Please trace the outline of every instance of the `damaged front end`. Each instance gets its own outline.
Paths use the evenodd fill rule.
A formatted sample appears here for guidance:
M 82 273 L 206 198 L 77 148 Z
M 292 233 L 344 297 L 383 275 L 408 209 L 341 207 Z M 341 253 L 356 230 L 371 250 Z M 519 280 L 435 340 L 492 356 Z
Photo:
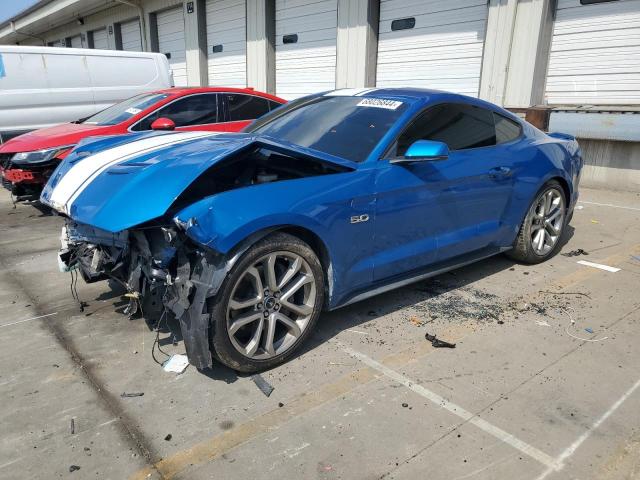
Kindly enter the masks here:
M 151 319 L 159 319 L 163 312 L 173 314 L 179 323 L 190 363 L 199 369 L 211 367 L 212 361 L 209 346 L 209 330 L 210 320 L 205 301 L 216 293 L 232 264 L 226 256 L 199 248 L 177 228 L 166 226 L 143 227 L 113 233 L 68 220 L 62 230 L 59 262 L 62 271 L 78 270 L 87 283 L 110 279 L 126 288 L 129 304 L 124 312 L 131 316 L 139 313 Z

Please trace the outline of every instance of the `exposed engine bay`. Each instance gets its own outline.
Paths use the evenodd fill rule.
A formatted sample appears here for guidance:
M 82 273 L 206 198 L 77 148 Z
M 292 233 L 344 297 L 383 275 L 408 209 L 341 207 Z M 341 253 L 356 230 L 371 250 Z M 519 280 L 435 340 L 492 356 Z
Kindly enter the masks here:
M 174 220 L 171 215 L 197 200 L 229 190 L 279 181 L 340 172 L 340 168 L 305 158 L 296 158 L 262 148 L 255 148 L 241 152 L 204 172 L 180 195 L 164 216 L 131 229 L 114 233 L 76 222 L 68 218 L 61 234 L 60 269 L 64 271 L 78 270 L 83 279 L 88 283 L 109 279 L 118 283 L 126 289 L 129 305 L 124 312 L 131 316 L 139 313 L 149 320 L 159 319 L 162 314 L 172 314 L 179 322 L 190 363 L 200 369 L 211 367 L 212 361 L 209 347 L 210 319 L 206 306 L 206 300 L 216 294 L 227 274 L 237 259 L 252 242 L 241 245 L 228 254 L 224 255 L 196 243 L 185 234 L 185 226 Z

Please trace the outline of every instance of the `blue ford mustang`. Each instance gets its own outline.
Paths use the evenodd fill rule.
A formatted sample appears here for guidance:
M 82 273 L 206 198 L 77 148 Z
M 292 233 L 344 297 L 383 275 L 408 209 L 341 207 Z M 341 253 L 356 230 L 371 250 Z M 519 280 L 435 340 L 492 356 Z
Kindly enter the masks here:
M 577 199 L 582 159 L 575 138 L 560 134 L 548 135 L 493 104 L 456 94 L 420 89 L 346 89 L 302 98 L 273 111 L 239 134 L 153 132 L 93 139 L 77 147 L 61 164 L 42 193 L 41 200 L 66 217 L 59 262 L 63 269 L 78 269 L 87 282 L 111 278 L 123 284 L 130 293 L 132 312 L 140 305 L 146 316 L 174 315 L 179 321 L 190 362 L 198 368 L 210 367 L 214 358 L 239 371 L 256 371 L 274 366 L 288 358 L 310 334 L 323 309 L 333 309 L 501 252 L 526 263 L 541 262 L 554 254 Z

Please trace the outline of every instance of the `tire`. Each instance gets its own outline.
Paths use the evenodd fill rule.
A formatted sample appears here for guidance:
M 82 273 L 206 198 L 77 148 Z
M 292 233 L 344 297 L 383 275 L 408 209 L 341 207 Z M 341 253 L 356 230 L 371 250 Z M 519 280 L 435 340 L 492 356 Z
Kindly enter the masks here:
M 542 187 L 531 204 L 523 221 L 512 249 L 505 254 L 518 262 L 533 264 L 541 263 L 551 257 L 558 251 L 567 221 L 566 216 L 566 200 L 564 192 L 560 184 L 553 179 Z M 551 203 L 546 203 L 549 199 Z
M 208 310 L 211 314 L 211 347 L 213 356 L 225 365 L 237 371 L 248 373 L 262 371 L 283 363 L 295 353 L 310 335 L 321 312 L 324 302 L 324 271 L 316 254 L 307 244 L 296 237 L 283 233 L 274 233 L 261 240 L 247 250 L 232 269 L 217 294 L 208 301 Z

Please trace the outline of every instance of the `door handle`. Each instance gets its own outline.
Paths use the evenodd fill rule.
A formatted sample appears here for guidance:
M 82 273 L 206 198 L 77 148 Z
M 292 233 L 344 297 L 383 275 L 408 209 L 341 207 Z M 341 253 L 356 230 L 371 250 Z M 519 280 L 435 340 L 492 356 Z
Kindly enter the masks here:
M 499 167 L 493 168 L 489 171 L 489 176 L 492 178 L 501 178 L 510 177 L 512 174 L 512 170 L 508 167 L 503 166 Z

